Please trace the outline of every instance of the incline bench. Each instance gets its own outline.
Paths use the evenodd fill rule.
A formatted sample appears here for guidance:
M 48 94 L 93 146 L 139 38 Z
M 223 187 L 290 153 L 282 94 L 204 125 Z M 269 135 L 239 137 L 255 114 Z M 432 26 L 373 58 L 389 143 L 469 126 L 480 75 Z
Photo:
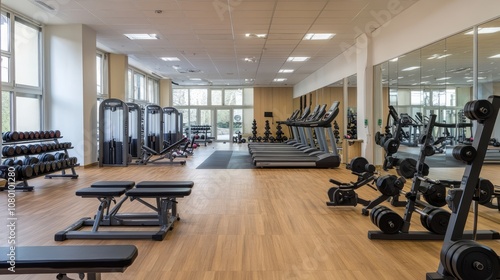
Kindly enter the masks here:
M 175 157 L 171 153 L 182 144 L 188 142 L 188 138 L 185 137 L 181 139 L 163 149 L 159 153 L 149 147 L 145 145 L 142 146 L 142 152 L 141 159 L 137 161 L 137 164 L 142 164 L 146 165 L 148 163 L 179 164 L 183 165 L 187 162 L 185 160 L 181 161 L 174 161 Z M 153 160 L 150 159 L 154 156 L 160 156 L 155 159 Z M 160 161 L 164 159 L 168 159 L 170 161 Z
M 136 184 L 132 181 L 101 181 L 92 184 L 90 188 L 84 188 L 77 191 L 76 195 L 83 197 L 97 198 L 100 202 L 94 220 L 86 216 L 62 231 L 55 234 L 55 241 L 63 241 L 67 239 L 150 239 L 159 241 L 163 240 L 167 232 L 172 229 L 175 221 L 180 219 L 177 212 L 176 199 L 190 195 L 194 183 L 191 181 L 146 181 Z M 140 213 L 118 213 L 121 207 L 128 199 L 137 201 L 149 208 L 154 212 Z M 160 228 L 155 231 L 144 231 L 140 230 L 132 231 L 98 231 L 101 226 L 156 226 Z M 92 231 L 81 231 L 80 229 L 86 226 L 92 226 Z M 125 194 L 115 205 L 111 210 L 111 203 Z M 156 206 L 146 201 L 146 198 L 155 199 Z
M 12 254 L 7 247 L 0 247 L 0 275 L 35 274 L 58 274 L 56 279 L 70 279 L 66 277 L 66 273 L 78 273 L 81 280 L 86 272 L 88 280 L 99 280 L 101 273 L 124 272 L 134 261 L 138 254 L 137 248 L 132 245 L 110 245 L 86 246 L 31 246 L 17 247 L 15 251 L 15 263 L 12 263 L 8 254 Z

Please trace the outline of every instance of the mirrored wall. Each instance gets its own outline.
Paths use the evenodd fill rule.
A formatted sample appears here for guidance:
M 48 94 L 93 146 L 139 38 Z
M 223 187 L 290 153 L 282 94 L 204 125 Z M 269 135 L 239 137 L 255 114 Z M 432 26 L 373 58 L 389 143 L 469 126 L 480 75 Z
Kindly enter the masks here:
M 389 92 L 389 105 L 393 106 L 399 114 L 409 118 L 410 127 L 406 131 L 402 143 L 412 146 L 417 139 L 422 122 L 432 113 L 437 115 L 437 122 L 449 124 L 468 122 L 463 115 L 463 107 L 467 101 L 477 98 L 486 98 L 492 94 L 500 95 L 500 88 L 497 84 L 500 80 L 500 51 L 498 47 L 500 43 L 500 18 L 478 26 L 478 57 L 477 80 L 474 79 L 474 31 L 472 27 L 449 37 L 419 49 L 387 61 L 375 67 L 381 67 L 383 87 Z M 472 137 L 472 128 L 451 128 L 437 128 L 434 132 L 434 138 L 446 136 L 450 138 L 450 144 L 454 145 Z M 492 137 L 496 138 L 500 137 L 500 129 L 496 128 Z M 477 81 L 477 96 L 474 96 L 474 81 Z

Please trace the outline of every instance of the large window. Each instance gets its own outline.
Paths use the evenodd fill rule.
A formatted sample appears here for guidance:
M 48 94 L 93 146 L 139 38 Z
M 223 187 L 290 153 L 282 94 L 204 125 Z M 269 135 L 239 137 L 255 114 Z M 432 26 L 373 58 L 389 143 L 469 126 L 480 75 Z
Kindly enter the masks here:
M 208 125 L 212 127 L 212 136 L 217 140 L 225 141 L 230 140 L 231 135 L 238 132 L 245 133 L 250 133 L 251 123 L 253 119 L 253 89 L 249 88 L 243 89 L 229 89 L 185 88 L 174 88 L 172 92 L 172 106 L 176 107 L 183 115 L 183 120 L 184 128 L 188 128 L 193 125 Z
M 158 79 L 146 73 L 135 68 L 128 68 L 128 86 L 127 101 L 136 103 L 141 104 L 159 104 L 159 92 L 160 88 Z
M 18 130 L 21 131 L 41 129 L 42 79 L 42 71 L 41 40 L 42 30 L 40 26 L 10 11 L 5 10 L 1 12 L 0 28 L 2 40 L 0 46 L 1 51 L 2 109 L 2 131 Z
M 14 31 L 15 45 L 15 80 L 16 84 L 36 87 L 40 87 L 40 82 L 39 67 L 32 67 L 35 65 L 39 65 L 40 55 L 40 28 L 28 23 L 20 18 L 16 17 Z

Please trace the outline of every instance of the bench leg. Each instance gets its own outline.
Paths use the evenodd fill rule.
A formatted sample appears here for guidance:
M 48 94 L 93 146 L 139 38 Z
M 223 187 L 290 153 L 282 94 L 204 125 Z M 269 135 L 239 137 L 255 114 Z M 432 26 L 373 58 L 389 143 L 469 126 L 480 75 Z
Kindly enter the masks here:
M 104 213 L 108 208 L 110 204 L 109 198 L 103 198 L 105 199 L 100 199 L 101 202 L 98 208 L 95 219 L 92 229 L 92 232 L 97 232 L 100 224 L 103 218 Z

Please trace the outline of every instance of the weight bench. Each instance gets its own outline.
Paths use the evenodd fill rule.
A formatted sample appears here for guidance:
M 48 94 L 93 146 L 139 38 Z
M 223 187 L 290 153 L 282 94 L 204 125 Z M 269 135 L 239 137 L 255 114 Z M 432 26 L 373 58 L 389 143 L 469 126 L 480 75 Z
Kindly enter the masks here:
M 66 273 L 78 273 L 80 279 L 84 279 L 86 273 L 89 280 L 96 280 L 101 279 L 101 273 L 124 272 L 134 261 L 138 255 L 138 251 L 136 247 L 132 245 L 110 245 L 86 246 L 28 246 L 16 247 L 15 251 L 10 251 L 10 248 L 0 247 L 0 275 L 37 274 L 57 274 L 57 279 L 68 279 Z M 15 263 L 11 262 L 9 254 L 15 253 Z
M 174 161 L 175 157 L 173 157 L 171 152 L 178 147 L 188 139 L 185 137 L 168 146 L 161 150 L 159 153 L 149 147 L 145 145 L 142 146 L 142 154 L 141 159 L 137 161 L 137 164 L 142 164 L 146 165 L 148 163 L 160 163 L 179 164 L 184 165 L 187 161 Z M 158 162 L 163 159 L 168 159 L 169 161 Z M 152 160 L 150 159 L 154 156 L 160 156 Z
M 191 181 L 147 181 L 136 184 L 130 181 L 102 181 L 92 184 L 90 187 L 77 190 L 76 195 L 86 198 L 97 198 L 100 202 L 94 219 L 87 217 L 82 218 L 67 228 L 55 234 L 55 241 L 63 241 L 67 239 L 150 239 L 158 241 L 163 240 L 167 232 L 172 229 L 175 221 L 180 219 L 177 210 L 177 203 L 176 199 L 190 195 L 194 183 Z M 118 213 L 124 202 L 130 199 L 131 202 L 135 200 L 154 211 L 145 213 Z M 125 226 L 157 226 L 160 230 L 152 231 L 99 231 L 100 226 L 112 226 L 116 227 Z M 146 201 L 147 198 L 155 198 L 156 206 Z M 92 226 L 92 231 L 83 231 L 79 229 L 88 226 Z M 115 206 L 111 209 L 112 202 L 116 202 Z M 123 195 L 120 201 L 115 201 Z

